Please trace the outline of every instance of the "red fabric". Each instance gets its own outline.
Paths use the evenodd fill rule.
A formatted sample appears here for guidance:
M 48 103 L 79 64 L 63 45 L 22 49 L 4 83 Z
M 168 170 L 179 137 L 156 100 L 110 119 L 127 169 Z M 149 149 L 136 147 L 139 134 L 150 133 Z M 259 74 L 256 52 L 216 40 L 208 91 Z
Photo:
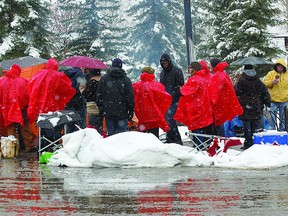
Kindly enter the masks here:
M 202 128 L 207 126 L 213 123 L 212 113 L 209 96 L 208 91 L 208 81 L 204 78 L 206 74 L 204 70 L 200 70 L 202 71 L 198 71 L 191 77 L 188 80 L 180 90 L 182 95 L 180 98 L 175 116 L 174 117 L 175 120 L 180 122 L 187 126 L 189 130 L 194 130 Z
M 27 88 L 30 98 L 28 110 L 28 115 L 30 123 L 31 122 L 35 121 L 40 113 L 54 112 L 59 110 L 63 110 L 66 104 L 69 102 L 76 92 L 71 85 L 72 83 L 68 77 L 64 73 L 58 72 L 58 64 L 55 59 L 51 58 L 46 64 L 46 69 L 41 70 L 34 75 L 29 82 Z
M 205 77 L 208 82 L 208 84 L 211 80 L 213 76 L 213 74 L 211 73 L 209 68 L 205 60 L 202 60 L 199 62 L 202 68 L 203 71 L 204 69 L 205 73 Z
M 29 97 L 26 88 L 28 81 L 24 78 L 20 77 L 21 69 L 18 65 L 14 64 L 8 72 L 6 72 L 5 77 L 0 80 L 0 101 L 1 111 L 4 121 L 5 128 L 6 127 L 13 123 L 20 123 L 23 127 L 24 123 L 22 113 L 23 109 L 28 106 Z
M 235 117 L 242 114 L 243 110 L 239 102 L 234 89 L 233 85 L 229 76 L 224 70 L 229 64 L 225 62 L 219 62 L 214 69 L 214 74 L 210 82 L 209 87 L 209 93 L 212 105 L 212 109 L 215 125 L 218 126 L 222 125 L 225 121 L 231 121 Z
M 165 114 L 169 107 L 171 103 L 172 99 L 171 95 L 166 92 L 164 85 L 157 81 L 155 81 L 155 74 L 142 73 L 140 76 L 140 81 L 133 84 L 134 96 L 135 105 L 134 112 L 138 119 L 138 130 L 143 131 L 148 130 L 154 128 L 160 128 L 165 132 L 169 130 L 169 126 L 165 120 Z

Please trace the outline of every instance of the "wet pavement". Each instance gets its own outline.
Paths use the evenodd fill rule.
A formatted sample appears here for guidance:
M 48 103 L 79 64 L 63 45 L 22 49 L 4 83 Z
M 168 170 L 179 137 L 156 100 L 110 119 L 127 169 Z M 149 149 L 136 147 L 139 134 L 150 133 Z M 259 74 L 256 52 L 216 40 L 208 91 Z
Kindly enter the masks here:
M 26 153 L 15 159 L 0 159 L 0 170 L 1 174 L 0 187 L 0 215 L 287 215 L 288 209 L 288 180 L 287 175 L 288 167 L 270 170 L 248 170 L 226 169 L 210 167 L 186 167 L 164 168 L 143 168 L 131 169 L 109 168 L 104 169 L 92 168 L 76 168 L 52 167 L 44 165 L 39 165 L 36 153 Z

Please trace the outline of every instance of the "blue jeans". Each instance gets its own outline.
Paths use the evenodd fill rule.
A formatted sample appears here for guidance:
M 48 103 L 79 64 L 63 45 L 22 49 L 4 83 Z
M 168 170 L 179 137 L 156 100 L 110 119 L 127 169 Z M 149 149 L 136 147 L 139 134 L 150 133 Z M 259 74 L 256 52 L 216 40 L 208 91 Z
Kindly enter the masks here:
M 181 136 L 179 132 L 177 124 L 173 117 L 174 117 L 175 114 L 177 109 L 178 103 L 177 101 L 176 103 L 172 103 L 168 109 L 165 116 L 166 121 L 170 127 L 169 131 L 167 133 L 166 138 L 166 142 L 169 143 L 175 143 L 182 144 Z
M 125 132 L 127 131 L 128 119 L 124 119 L 118 120 L 106 118 L 106 124 L 108 135 L 109 136 L 113 135 L 118 133 Z
M 288 102 L 272 102 L 271 105 L 271 111 L 272 129 L 276 129 L 282 131 L 286 130 L 285 129 L 285 119 L 284 110 L 285 106 L 288 106 Z M 279 127 L 277 121 L 279 118 Z

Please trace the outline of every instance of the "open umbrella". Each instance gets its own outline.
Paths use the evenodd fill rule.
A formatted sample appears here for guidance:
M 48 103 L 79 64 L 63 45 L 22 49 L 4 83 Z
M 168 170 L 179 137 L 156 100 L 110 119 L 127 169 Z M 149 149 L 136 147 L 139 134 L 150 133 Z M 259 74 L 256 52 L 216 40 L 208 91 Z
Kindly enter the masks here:
M 74 56 L 72 57 L 71 57 L 61 61 L 60 62 L 61 65 L 77 67 L 82 68 L 86 68 L 103 69 L 108 69 L 108 66 L 101 61 L 94 58 L 89 57 L 85 56 Z
M 265 59 L 253 56 L 248 56 L 250 57 L 246 57 L 235 61 L 230 64 L 231 65 L 250 65 L 267 64 L 273 64 L 273 62 L 266 60 Z

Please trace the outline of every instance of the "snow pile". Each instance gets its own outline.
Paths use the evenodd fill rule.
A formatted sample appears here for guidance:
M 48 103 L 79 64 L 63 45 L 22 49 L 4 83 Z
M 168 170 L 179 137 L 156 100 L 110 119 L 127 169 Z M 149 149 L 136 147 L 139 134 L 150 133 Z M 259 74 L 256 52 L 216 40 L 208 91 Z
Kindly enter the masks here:
M 94 129 L 86 128 L 73 133 L 69 134 L 63 136 L 63 148 L 58 150 L 56 154 L 51 159 L 48 165 L 55 166 L 60 166 L 64 165 L 74 167 L 163 167 L 186 166 L 210 166 L 236 168 L 254 168 L 261 169 L 274 168 L 288 165 L 288 146 L 255 145 L 243 152 L 230 149 L 225 153 L 221 152 L 213 157 L 209 157 L 207 153 L 197 152 L 194 148 L 175 144 L 164 144 L 153 135 L 139 132 L 127 132 L 114 135 L 103 139 Z

